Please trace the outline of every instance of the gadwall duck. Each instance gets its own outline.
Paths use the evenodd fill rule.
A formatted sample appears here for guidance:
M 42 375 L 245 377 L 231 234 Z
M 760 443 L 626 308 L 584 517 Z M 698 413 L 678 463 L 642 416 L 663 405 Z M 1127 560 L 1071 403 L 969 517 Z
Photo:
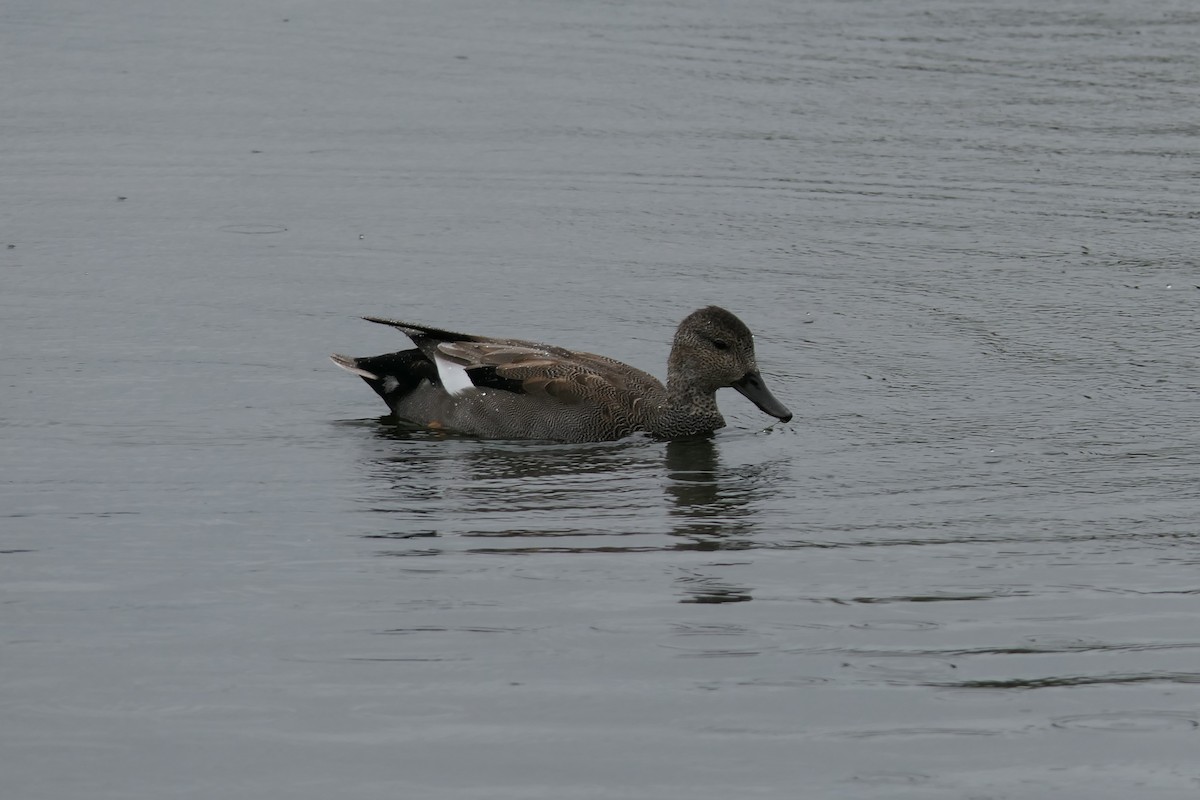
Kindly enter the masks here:
M 757 367 L 752 334 L 745 324 L 729 311 L 712 305 L 690 314 L 678 326 L 670 353 L 666 386 L 650 374 L 608 357 L 527 341 L 481 337 L 369 316 L 365 320 L 398 328 L 417 346 L 413 349 L 371 357 L 330 356 L 337 365 L 361 377 L 385 401 L 397 419 L 426 428 L 496 439 L 532 439 L 584 442 L 614 440 L 639 432 L 667 440 L 709 433 L 726 425 L 715 400 L 716 389 L 732 386 L 764 412 L 787 423 L 793 414 L 768 391 Z

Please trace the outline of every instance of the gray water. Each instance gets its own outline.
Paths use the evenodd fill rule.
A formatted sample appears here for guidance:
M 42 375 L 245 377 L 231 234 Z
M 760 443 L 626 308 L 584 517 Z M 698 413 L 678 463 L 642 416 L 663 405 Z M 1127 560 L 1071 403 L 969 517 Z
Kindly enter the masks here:
M 0 5 L 0 794 L 13 800 L 209 798 L 450 798 L 698 800 L 744 798 L 1160 800 L 1200 794 L 1198 302 L 1200 298 L 1200 9 L 1192 2 L 568 2 L 38 2 Z M 735 392 L 720 393 L 729 426 L 706 442 L 580 445 L 477 441 L 390 429 L 369 389 L 324 360 L 331 350 L 369 356 L 404 346 L 397 333 L 356 319 L 368 313 L 603 352 L 662 375 L 674 324 L 708 302 L 730 307 L 753 327 L 766 380 L 797 417 L 775 426 Z

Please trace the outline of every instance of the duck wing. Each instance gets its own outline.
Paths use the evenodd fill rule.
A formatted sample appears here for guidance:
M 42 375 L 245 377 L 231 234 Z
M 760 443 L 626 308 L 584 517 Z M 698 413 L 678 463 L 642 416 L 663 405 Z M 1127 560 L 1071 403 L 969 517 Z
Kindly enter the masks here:
M 566 404 L 634 404 L 639 397 L 663 391 L 662 383 L 649 374 L 611 358 L 532 342 L 488 340 L 444 342 L 437 344 L 435 361 L 441 372 L 445 363 L 464 371 L 473 386 L 532 395 L 542 395 Z
M 649 399 L 665 395 L 665 388 L 654 376 L 612 358 L 527 340 L 484 337 L 379 317 L 367 316 L 365 320 L 397 328 L 409 337 L 425 357 L 435 365 L 443 387 L 454 396 L 469 388 L 492 389 L 528 395 L 539 395 L 570 405 L 587 404 L 633 407 Z

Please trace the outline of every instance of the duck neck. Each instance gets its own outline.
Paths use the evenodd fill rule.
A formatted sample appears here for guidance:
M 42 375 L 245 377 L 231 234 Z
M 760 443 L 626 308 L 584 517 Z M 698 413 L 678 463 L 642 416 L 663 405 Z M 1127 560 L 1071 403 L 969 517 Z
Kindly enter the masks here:
M 690 435 L 708 432 L 724 427 L 725 422 L 716 403 L 715 389 L 706 389 L 684 379 L 675 369 L 669 371 L 667 386 L 667 404 L 663 411 L 663 421 L 666 427 L 670 428 L 673 435 Z

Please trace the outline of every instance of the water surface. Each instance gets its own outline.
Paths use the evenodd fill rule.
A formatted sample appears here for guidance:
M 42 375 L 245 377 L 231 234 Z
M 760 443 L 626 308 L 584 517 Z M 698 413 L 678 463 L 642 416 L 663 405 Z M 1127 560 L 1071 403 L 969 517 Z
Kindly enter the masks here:
M 0 9 L 2 137 L 0 554 L 3 600 L 0 738 L 6 796 L 26 798 L 722 798 L 1192 798 L 1200 788 L 1200 636 L 1197 632 L 1197 206 L 1200 13 L 1189 3 L 876 2 L 628 3 L 86 3 L 61 1 Z M 708 441 L 577 445 L 477 441 L 388 428 L 369 389 L 324 361 L 328 351 L 380 354 L 403 340 L 355 315 L 376 314 L 605 352 L 661 375 L 675 322 L 708 302 L 731 308 L 754 328 L 763 374 L 797 418 L 775 426 L 733 391 L 719 397 L 730 425 Z

